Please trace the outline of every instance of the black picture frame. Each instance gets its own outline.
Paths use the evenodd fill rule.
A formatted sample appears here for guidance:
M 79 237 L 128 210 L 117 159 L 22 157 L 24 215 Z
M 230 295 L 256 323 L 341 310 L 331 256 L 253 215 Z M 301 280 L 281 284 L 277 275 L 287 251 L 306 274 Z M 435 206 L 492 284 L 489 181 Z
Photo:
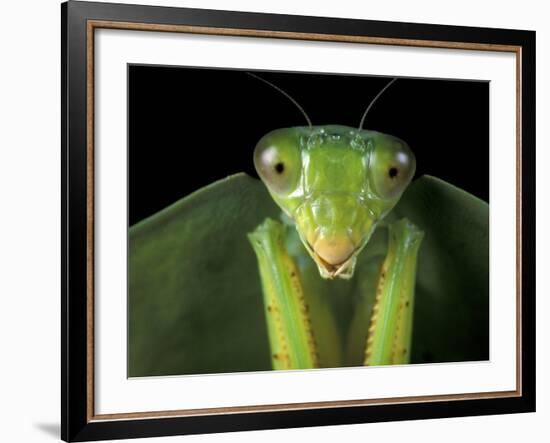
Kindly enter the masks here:
M 61 438 L 66 441 L 82 441 L 298 427 L 526 412 L 535 411 L 535 57 L 535 32 L 529 31 L 298 16 L 70 1 L 61 5 L 62 139 L 62 171 L 61 180 L 62 202 L 61 347 L 62 351 L 61 396 Z M 518 387 L 516 391 L 494 397 L 488 396 L 472 399 L 458 397 L 427 401 L 421 398 L 404 403 L 300 408 L 289 410 L 260 410 L 226 413 L 222 412 L 140 418 L 130 416 L 120 419 L 99 419 L 93 415 L 93 399 L 90 399 L 93 346 L 89 339 L 93 332 L 93 302 L 88 295 L 93 292 L 93 253 L 89 246 L 93 238 L 93 218 L 90 213 L 90 189 L 93 185 L 93 167 L 87 154 L 90 145 L 89 126 L 91 117 L 89 78 L 94 73 L 89 70 L 89 42 L 92 22 L 101 22 L 154 25 L 170 32 L 170 27 L 176 26 L 243 31 L 258 31 L 284 38 L 298 33 L 304 40 L 310 35 L 331 40 L 335 35 L 352 39 L 367 37 L 385 44 L 390 41 L 401 40 L 422 45 L 428 42 L 435 47 L 513 47 L 520 60 L 518 69 L 522 83 L 517 95 L 520 99 L 520 137 L 518 141 L 519 178 L 517 200 L 520 204 L 518 244 L 519 293 L 518 318 L 519 331 L 517 348 L 520 353 Z

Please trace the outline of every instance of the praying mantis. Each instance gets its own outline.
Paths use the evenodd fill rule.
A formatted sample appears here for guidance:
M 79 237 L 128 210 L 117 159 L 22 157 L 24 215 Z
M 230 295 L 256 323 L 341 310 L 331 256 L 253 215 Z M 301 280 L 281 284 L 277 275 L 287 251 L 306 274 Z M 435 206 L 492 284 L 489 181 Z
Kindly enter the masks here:
M 312 123 L 344 123 L 353 127 L 312 125 L 301 120 L 286 98 L 252 77 L 247 80 L 270 92 L 263 95 L 251 87 L 253 103 L 243 100 L 242 109 L 253 109 L 258 127 L 246 127 L 245 136 L 230 149 L 208 150 L 238 157 L 238 173 L 208 184 L 129 228 L 129 370 L 130 377 L 265 371 L 274 369 L 335 368 L 390 364 L 478 361 L 489 359 L 489 203 L 442 179 L 424 174 L 435 172 L 451 178 L 446 169 L 477 178 L 474 172 L 464 173 L 464 155 L 451 156 L 459 144 L 445 139 L 444 156 L 437 150 L 441 137 L 416 126 L 418 119 L 402 120 L 418 102 L 409 100 L 404 108 L 402 98 L 428 97 L 420 113 L 427 123 L 435 120 L 425 114 L 426 107 L 442 115 L 438 122 L 453 120 L 455 104 L 459 110 L 473 99 L 482 105 L 489 92 L 471 82 L 451 85 L 447 95 L 440 84 L 411 81 L 399 78 L 377 102 L 360 126 L 361 109 L 357 111 L 357 124 L 349 123 L 351 99 L 343 110 L 341 89 L 359 92 L 379 83 L 380 89 L 368 95 L 365 106 L 389 80 L 354 80 L 346 87 L 347 76 L 318 93 L 325 82 L 315 83 L 304 75 L 306 90 L 301 81 L 288 80 L 314 102 L 330 103 L 332 109 L 319 113 Z M 382 132 L 401 136 L 402 140 L 367 129 L 383 129 L 382 123 L 374 125 L 376 111 L 382 119 L 395 108 L 399 129 L 391 121 Z M 406 175 L 388 170 L 391 152 L 401 154 Z M 477 127 L 475 134 L 482 134 L 479 114 L 466 113 L 462 125 Z M 484 152 L 483 137 L 472 141 L 466 156 Z M 204 125 L 185 133 L 204 141 Z M 276 152 L 285 160 L 281 178 L 277 172 Z M 242 114 L 234 112 L 224 129 L 242 120 Z M 254 147 L 260 180 L 245 165 L 254 166 Z M 187 129 L 203 119 L 199 116 L 185 124 Z M 161 130 L 155 125 L 140 132 L 145 134 Z M 226 98 L 243 96 L 241 87 Z M 342 115 L 322 122 L 324 114 Z M 449 123 L 439 134 L 453 129 L 456 123 Z M 140 175 L 144 181 L 150 171 L 146 166 Z M 274 118 L 287 123 L 269 126 Z M 340 241 L 328 242 L 330 232 Z M 292 77 L 272 75 L 284 82 Z M 185 147 L 195 146 L 195 141 L 185 141 Z M 273 167 L 264 174 L 260 165 Z M 413 85 L 417 95 L 407 95 Z M 220 141 L 228 132 L 218 131 Z M 326 97 L 332 89 L 337 98 Z M 447 158 L 452 166 L 439 164 Z M 444 103 L 454 103 L 442 112 Z M 215 97 L 225 86 L 213 91 Z M 234 75 L 248 77 L 242 71 Z
M 369 366 L 409 363 L 412 332 L 417 258 L 424 233 L 406 218 L 386 223 L 385 219 L 415 176 L 416 158 L 407 143 L 396 137 L 363 128 L 366 116 L 379 97 L 396 79 L 391 80 L 371 102 L 365 111 L 357 128 L 337 125 L 313 126 L 308 116 L 296 101 L 277 86 L 254 74 L 248 73 L 286 96 L 305 116 L 308 126 L 274 129 L 259 140 L 254 151 L 254 164 L 259 176 L 282 213 L 281 220 L 266 219 L 247 235 L 256 255 L 261 282 L 272 364 L 273 369 L 309 369 L 327 366 L 319 354 L 318 331 L 314 330 L 310 316 L 311 303 L 324 303 L 321 299 L 305 292 L 301 271 L 304 260 L 313 260 L 318 270 L 318 278 L 329 280 L 348 280 L 368 278 L 355 272 L 357 258 L 368 245 L 375 229 L 388 229 L 388 248 L 376 280 L 376 296 L 365 343 L 363 364 Z M 325 318 L 325 324 L 330 324 L 330 309 L 314 306 Z

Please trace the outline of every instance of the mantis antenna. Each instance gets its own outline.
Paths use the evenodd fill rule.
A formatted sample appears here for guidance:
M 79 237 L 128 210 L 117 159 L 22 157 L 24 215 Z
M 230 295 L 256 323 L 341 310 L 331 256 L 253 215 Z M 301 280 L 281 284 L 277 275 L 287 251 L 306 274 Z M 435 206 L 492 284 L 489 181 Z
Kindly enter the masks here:
M 248 72 L 247 73 L 247 74 L 267 84 L 282 94 L 287 98 L 298 108 L 305 118 L 310 128 L 312 127 L 312 125 L 311 121 L 306 113 L 303 108 L 299 105 L 297 101 L 293 99 L 290 95 L 280 88 L 272 83 L 262 78 L 255 74 Z
M 359 130 L 362 130 L 365 119 L 369 111 L 380 96 L 384 93 L 386 89 L 394 83 L 397 79 L 398 78 L 394 78 L 389 82 L 388 82 L 384 87 L 374 98 L 370 103 L 364 113 L 361 119 L 359 127 Z

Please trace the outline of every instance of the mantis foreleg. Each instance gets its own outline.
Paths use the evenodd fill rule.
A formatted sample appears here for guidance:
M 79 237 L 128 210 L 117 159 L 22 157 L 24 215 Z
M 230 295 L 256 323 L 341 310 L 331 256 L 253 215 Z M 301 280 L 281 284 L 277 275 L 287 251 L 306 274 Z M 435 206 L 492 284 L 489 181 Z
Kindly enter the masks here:
M 317 349 L 308 314 L 308 310 L 305 300 L 299 270 L 291 257 L 288 253 L 284 243 L 284 225 L 271 219 L 267 219 L 250 234 L 249 238 L 257 257 L 262 285 L 264 304 L 267 322 L 273 369 L 302 369 L 315 368 L 319 366 Z
M 417 255 L 424 233 L 406 219 L 402 219 L 389 225 L 389 242 L 388 251 L 380 272 L 376 293 L 376 299 L 372 314 L 367 340 L 364 365 L 372 365 L 404 364 L 409 363 L 412 332 L 412 322 Z

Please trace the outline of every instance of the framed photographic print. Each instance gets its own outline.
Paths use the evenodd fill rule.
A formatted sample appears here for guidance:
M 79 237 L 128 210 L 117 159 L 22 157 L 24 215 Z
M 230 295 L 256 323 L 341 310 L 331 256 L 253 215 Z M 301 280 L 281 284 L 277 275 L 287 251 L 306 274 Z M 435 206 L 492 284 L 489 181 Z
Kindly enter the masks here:
M 524 31 L 69 1 L 62 5 L 62 269 L 62 439 L 78 441 L 535 411 L 535 403 L 535 176 L 535 32 Z

